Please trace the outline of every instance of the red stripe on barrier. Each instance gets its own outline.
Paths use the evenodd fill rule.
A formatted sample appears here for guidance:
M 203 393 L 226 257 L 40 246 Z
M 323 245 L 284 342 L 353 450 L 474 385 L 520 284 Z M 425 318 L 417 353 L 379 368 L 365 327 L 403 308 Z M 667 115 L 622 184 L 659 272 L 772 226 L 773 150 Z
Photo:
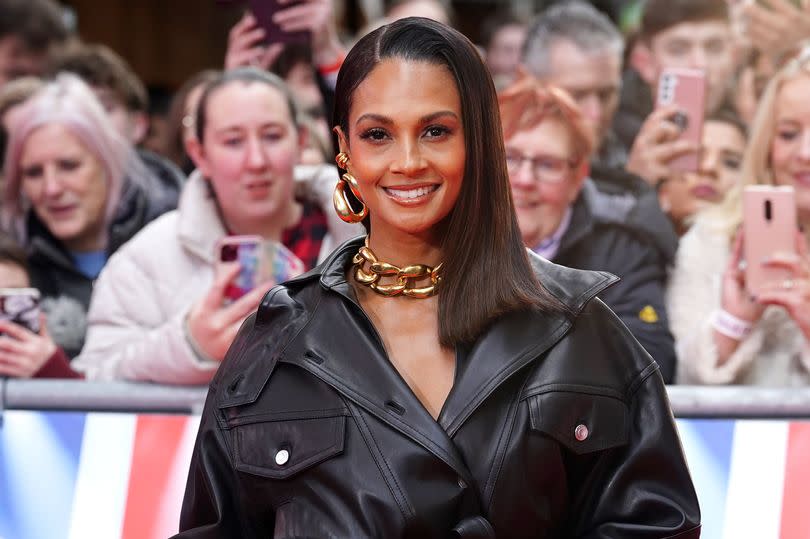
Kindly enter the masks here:
M 810 423 L 804 422 L 790 423 L 783 495 L 781 528 L 780 539 L 807 539 L 810 532 L 810 510 L 808 510 L 807 494 L 810 483 Z
M 157 539 L 160 532 L 156 517 L 160 512 L 160 503 L 169 478 L 175 455 L 181 442 L 188 418 L 183 416 L 164 416 L 140 415 L 137 422 L 123 530 L 121 539 Z

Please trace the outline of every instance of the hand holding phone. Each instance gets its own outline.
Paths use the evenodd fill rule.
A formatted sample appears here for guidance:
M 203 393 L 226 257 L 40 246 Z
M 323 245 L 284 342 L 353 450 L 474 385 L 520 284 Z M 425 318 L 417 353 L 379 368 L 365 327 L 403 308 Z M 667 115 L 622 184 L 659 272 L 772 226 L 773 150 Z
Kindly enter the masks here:
M 7 376 L 25 378 L 35 376 L 58 349 L 48 333 L 44 316 L 39 307 L 40 294 L 38 290 L 30 288 L 0 289 L 0 376 Z
M 704 118 L 706 91 L 705 74 L 699 70 L 672 68 L 664 70 L 660 77 L 657 95 L 656 108 L 672 106 L 677 107 L 677 111 L 669 117 L 669 121 L 673 123 L 680 131 L 679 139 L 687 141 L 694 147 L 699 148 L 702 142 L 702 133 Z M 696 172 L 699 167 L 699 152 L 690 152 L 671 159 L 668 164 L 672 170 L 683 172 Z
M 788 268 L 768 263 L 776 257 L 796 256 L 797 214 L 794 188 L 790 186 L 755 185 L 746 187 L 743 194 L 743 222 L 746 290 L 753 296 L 757 297 L 763 287 L 770 284 L 787 282 L 794 276 Z

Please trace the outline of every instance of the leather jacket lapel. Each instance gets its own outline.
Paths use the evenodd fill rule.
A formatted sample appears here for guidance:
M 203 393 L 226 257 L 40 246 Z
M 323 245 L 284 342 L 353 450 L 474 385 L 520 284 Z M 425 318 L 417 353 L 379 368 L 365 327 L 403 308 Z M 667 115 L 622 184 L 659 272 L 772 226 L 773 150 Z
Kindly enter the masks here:
M 354 301 L 350 287 L 344 281 L 343 286 L 333 282 L 333 293 L 325 293 L 305 330 L 289 347 L 282 360 L 302 367 L 381 420 L 421 445 L 447 464 L 466 480 L 470 480 L 470 473 L 456 447 L 442 428 L 431 416 L 390 362 L 374 328 Z

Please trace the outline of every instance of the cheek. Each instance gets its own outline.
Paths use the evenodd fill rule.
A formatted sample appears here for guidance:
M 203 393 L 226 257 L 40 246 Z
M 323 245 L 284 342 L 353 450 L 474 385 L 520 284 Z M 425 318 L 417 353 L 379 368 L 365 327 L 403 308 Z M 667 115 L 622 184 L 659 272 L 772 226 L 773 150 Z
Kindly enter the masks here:
M 778 138 L 775 138 L 771 146 L 770 159 L 771 166 L 776 174 L 786 168 L 791 162 L 794 152 L 793 144 L 783 141 Z

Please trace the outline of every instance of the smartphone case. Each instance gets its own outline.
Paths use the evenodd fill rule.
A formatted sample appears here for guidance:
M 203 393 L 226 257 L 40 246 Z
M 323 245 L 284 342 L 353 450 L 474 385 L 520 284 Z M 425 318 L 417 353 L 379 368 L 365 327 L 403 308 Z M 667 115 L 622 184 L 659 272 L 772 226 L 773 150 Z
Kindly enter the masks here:
M 704 72 L 700 70 L 671 68 L 664 71 L 659 80 L 659 87 L 657 97 L 657 107 L 676 105 L 681 111 L 671 119 L 681 130 L 680 139 L 688 140 L 697 146 L 701 146 L 705 109 L 706 85 Z M 669 164 L 673 170 L 684 172 L 693 172 L 699 169 L 699 153 L 693 152 L 674 158 Z
M 250 9 L 257 21 L 258 25 L 264 29 L 266 34 L 265 39 L 265 44 L 281 43 L 288 44 L 292 43 L 305 44 L 309 44 L 311 39 L 308 31 L 285 32 L 272 20 L 275 13 L 279 11 L 294 6 L 301 1 L 295 1 L 289 2 L 282 6 L 277 0 L 250 0 L 249 5 Z
M 783 281 L 791 278 L 791 273 L 788 269 L 763 267 L 762 262 L 777 252 L 795 252 L 795 237 L 797 229 L 797 217 L 794 188 L 789 186 L 772 186 L 758 185 L 746 187 L 743 194 L 743 219 L 745 270 L 746 287 L 749 294 L 756 295 L 764 283 L 774 281 Z
M 0 318 L 19 324 L 34 333 L 39 333 L 40 329 L 40 294 L 39 290 L 32 288 L 2 288 L 0 291 Z

